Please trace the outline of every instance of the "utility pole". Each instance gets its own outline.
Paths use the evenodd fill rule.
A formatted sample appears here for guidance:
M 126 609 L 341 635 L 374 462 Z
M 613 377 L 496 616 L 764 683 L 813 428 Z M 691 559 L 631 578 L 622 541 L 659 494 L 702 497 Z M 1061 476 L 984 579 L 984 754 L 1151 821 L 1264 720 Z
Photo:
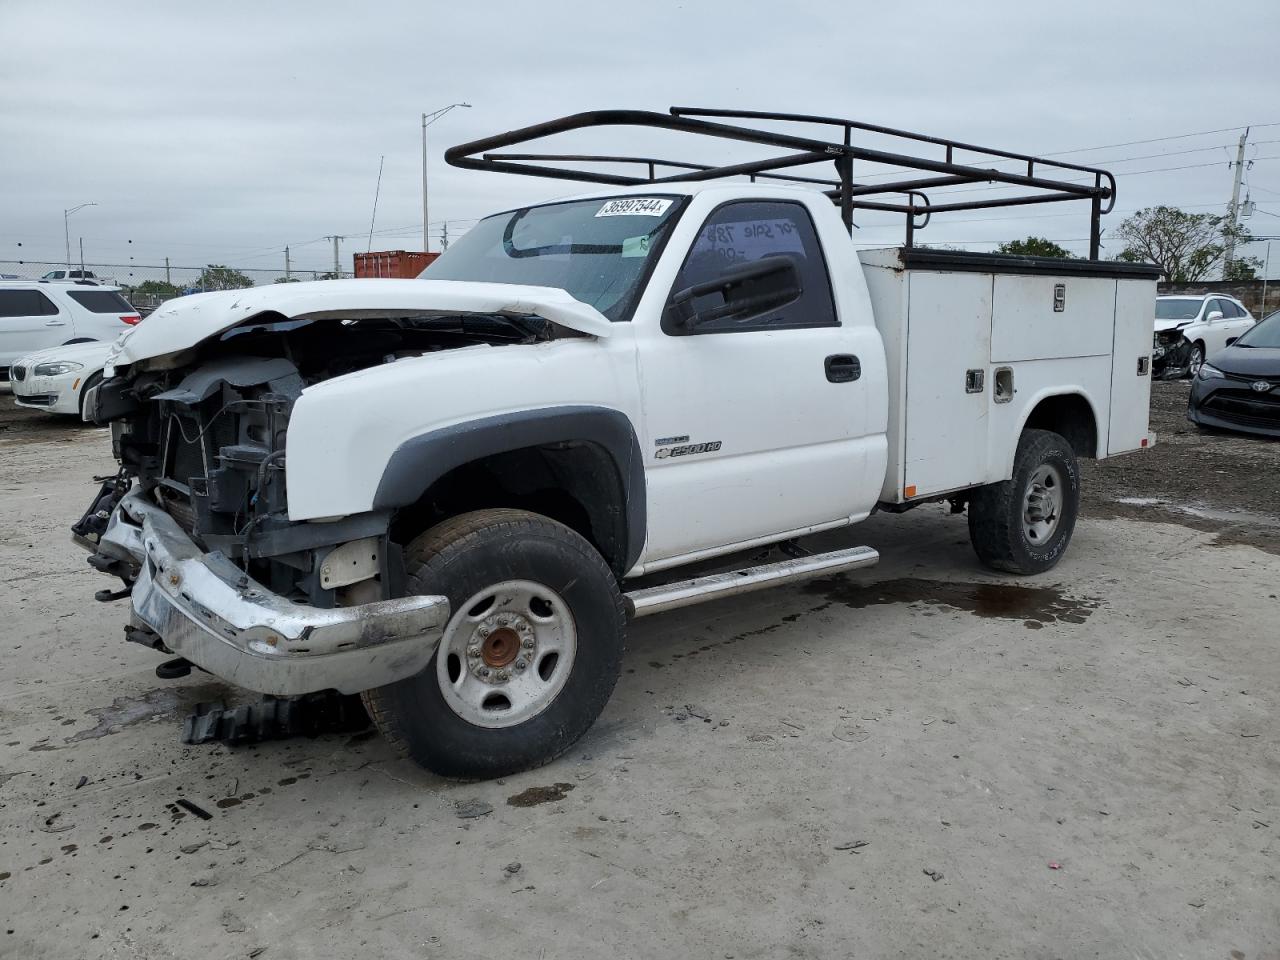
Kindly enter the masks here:
M 78 205 L 72 208 L 64 209 L 64 237 L 66 261 L 66 268 L 69 272 L 71 268 L 71 260 L 69 240 L 69 228 L 68 224 L 69 216 L 86 207 L 97 205 L 96 202 L 86 202 Z
M 286 280 L 291 278 L 291 263 L 289 246 L 284 247 L 285 267 L 285 278 Z
M 422 183 L 423 205 L 423 244 L 424 252 L 429 252 L 428 225 L 429 221 L 428 196 L 428 174 L 427 127 L 453 109 L 458 107 L 467 108 L 471 107 L 470 103 L 461 102 L 452 104 L 429 113 L 422 113 L 421 118 L 422 142 Z
M 171 280 L 170 265 L 169 257 L 165 256 L 165 282 L 167 286 L 172 286 Z
M 336 234 L 325 238 L 332 240 L 333 246 L 333 271 L 335 279 L 340 278 L 341 274 L 340 264 L 339 241 L 345 238 Z
M 1244 132 L 1239 138 L 1231 202 L 1228 211 L 1228 221 L 1226 234 L 1223 267 L 1223 279 L 1227 278 L 1231 263 L 1234 258 L 1236 243 L 1236 234 L 1238 227 L 1239 194 L 1243 175 L 1245 150 L 1250 128 L 1246 128 Z
M 83 237 L 78 238 L 79 243 L 81 279 L 84 279 L 84 270 L 85 266 L 84 262 L 83 241 Z

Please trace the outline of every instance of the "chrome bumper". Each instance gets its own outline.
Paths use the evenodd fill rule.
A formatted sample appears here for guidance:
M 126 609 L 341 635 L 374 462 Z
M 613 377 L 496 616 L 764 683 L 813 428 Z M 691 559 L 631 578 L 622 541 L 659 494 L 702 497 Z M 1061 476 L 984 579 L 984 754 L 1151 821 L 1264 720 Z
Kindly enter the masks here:
M 96 549 L 104 555 L 138 565 L 131 601 L 134 621 L 157 633 L 167 648 L 229 683 L 265 694 L 292 696 L 331 688 L 350 695 L 412 676 L 426 667 L 451 612 L 444 596 L 419 596 L 330 609 L 307 606 L 284 599 L 254 581 L 220 553 L 204 553 L 165 512 L 134 490 L 122 499 Z

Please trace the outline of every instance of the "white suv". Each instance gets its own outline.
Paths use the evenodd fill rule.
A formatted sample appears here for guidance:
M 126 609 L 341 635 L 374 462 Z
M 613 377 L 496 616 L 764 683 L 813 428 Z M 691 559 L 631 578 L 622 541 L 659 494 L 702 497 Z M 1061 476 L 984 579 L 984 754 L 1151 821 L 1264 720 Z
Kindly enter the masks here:
M 70 282 L 85 281 L 97 284 L 104 282 L 93 271 L 74 269 L 59 269 L 47 272 L 40 279 L 45 280 Z
M 44 349 L 70 343 L 113 340 L 128 327 L 139 322 L 140 314 L 121 294 L 119 287 L 107 287 L 86 283 L 26 281 L 0 281 L 0 377 L 7 379 L 9 367 L 16 359 Z

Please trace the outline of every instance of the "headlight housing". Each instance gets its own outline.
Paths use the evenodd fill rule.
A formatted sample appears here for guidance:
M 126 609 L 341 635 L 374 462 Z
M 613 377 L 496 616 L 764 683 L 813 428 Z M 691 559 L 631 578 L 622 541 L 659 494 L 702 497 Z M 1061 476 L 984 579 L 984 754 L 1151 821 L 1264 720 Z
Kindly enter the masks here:
M 68 361 L 60 361 L 47 363 L 37 364 L 32 371 L 32 376 L 58 376 L 77 371 L 83 368 L 84 364 Z
M 1218 369 L 1207 363 L 1202 363 L 1197 374 L 1198 378 L 1204 380 L 1215 378 L 1224 378 L 1224 374 Z

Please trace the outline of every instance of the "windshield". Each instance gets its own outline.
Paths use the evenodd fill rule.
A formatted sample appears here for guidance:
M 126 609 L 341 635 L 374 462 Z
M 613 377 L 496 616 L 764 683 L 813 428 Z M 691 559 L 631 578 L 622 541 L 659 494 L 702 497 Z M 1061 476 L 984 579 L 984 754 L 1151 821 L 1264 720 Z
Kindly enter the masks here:
M 1280 349 L 1280 313 L 1274 313 L 1258 323 L 1243 334 L 1234 342 L 1236 346 L 1256 348 L 1271 348 Z
M 1203 301 L 1199 299 L 1191 299 L 1179 298 L 1171 299 L 1157 298 L 1156 303 L 1156 310 L 1155 317 L 1159 320 L 1183 320 L 1194 319 L 1198 314 L 1202 305 Z
M 631 196 L 568 202 L 525 208 L 485 218 L 455 243 L 421 274 L 424 278 L 558 287 L 615 322 L 629 319 L 645 269 L 659 251 L 682 206 L 676 196 Z

